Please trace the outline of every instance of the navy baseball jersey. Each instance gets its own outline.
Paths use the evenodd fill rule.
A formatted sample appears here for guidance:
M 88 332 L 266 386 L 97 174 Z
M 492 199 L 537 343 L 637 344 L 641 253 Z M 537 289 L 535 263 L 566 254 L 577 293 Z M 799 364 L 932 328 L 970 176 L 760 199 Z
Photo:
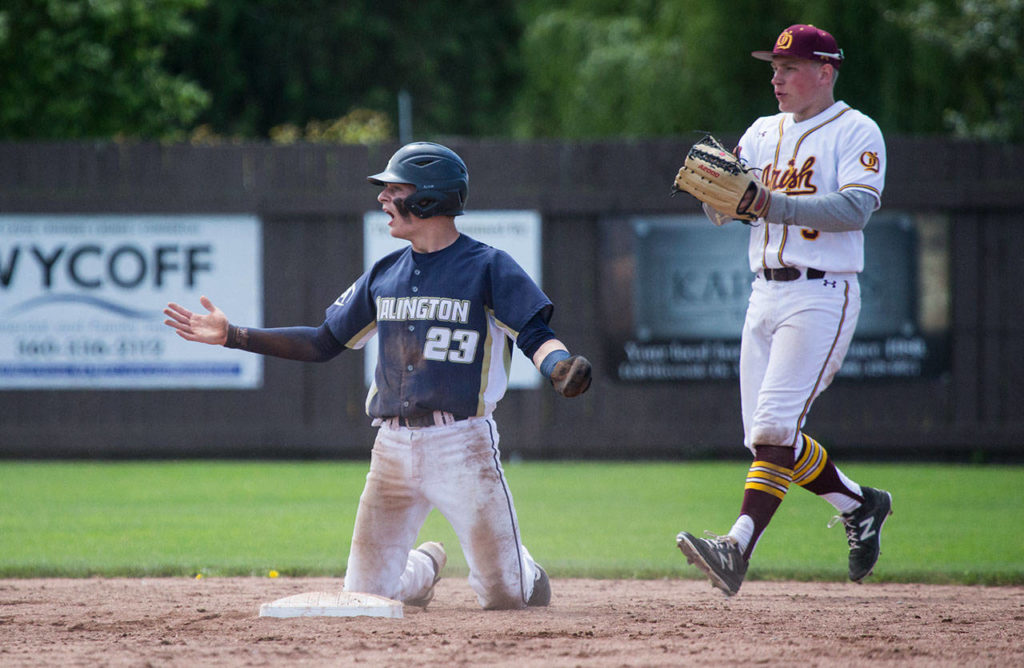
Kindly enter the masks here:
M 546 322 L 553 307 L 550 300 L 522 268 L 505 252 L 463 235 L 450 246 L 434 253 L 417 253 L 409 246 L 386 255 L 360 277 L 326 311 L 326 323 L 333 335 L 348 348 L 361 349 L 375 333 L 378 337 L 378 359 L 373 382 L 367 397 L 366 412 L 371 417 L 413 417 L 439 410 L 465 417 L 490 415 L 507 389 L 513 343 L 524 326 L 539 312 Z

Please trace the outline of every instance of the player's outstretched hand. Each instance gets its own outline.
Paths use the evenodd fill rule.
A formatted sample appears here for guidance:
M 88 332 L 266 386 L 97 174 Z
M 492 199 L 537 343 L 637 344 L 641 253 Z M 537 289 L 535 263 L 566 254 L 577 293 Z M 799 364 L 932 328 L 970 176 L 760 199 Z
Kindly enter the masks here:
M 573 355 L 558 362 L 555 366 L 550 377 L 554 389 L 562 395 L 568 398 L 574 397 L 586 392 L 591 383 L 592 369 L 591 363 L 584 357 L 580 355 Z
M 173 328 L 178 335 L 187 340 L 215 345 L 223 345 L 227 339 L 229 321 L 225 314 L 203 295 L 200 299 L 201 305 L 210 313 L 206 314 L 195 313 L 176 303 L 169 303 L 163 313 L 169 317 L 163 323 Z

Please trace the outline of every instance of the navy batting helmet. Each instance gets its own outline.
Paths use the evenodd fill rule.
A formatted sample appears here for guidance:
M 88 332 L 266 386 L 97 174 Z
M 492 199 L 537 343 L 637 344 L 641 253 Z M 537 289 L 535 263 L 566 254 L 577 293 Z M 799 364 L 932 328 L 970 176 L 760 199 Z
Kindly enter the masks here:
M 406 183 L 416 186 L 416 191 L 405 200 L 405 208 L 422 219 L 440 215 L 455 216 L 462 214 L 468 194 L 468 171 L 464 162 L 455 152 L 442 145 L 428 142 L 415 142 L 403 146 L 392 156 L 383 172 L 367 177 L 369 182 L 380 186 L 391 183 Z

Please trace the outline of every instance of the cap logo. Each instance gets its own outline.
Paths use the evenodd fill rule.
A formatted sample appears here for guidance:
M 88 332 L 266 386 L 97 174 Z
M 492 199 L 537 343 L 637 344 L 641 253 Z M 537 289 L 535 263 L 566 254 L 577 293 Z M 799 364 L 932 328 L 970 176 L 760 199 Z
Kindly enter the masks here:
M 779 50 L 786 50 L 791 47 L 793 39 L 793 35 L 790 31 L 786 30 L 779 35 L 775 47 Z

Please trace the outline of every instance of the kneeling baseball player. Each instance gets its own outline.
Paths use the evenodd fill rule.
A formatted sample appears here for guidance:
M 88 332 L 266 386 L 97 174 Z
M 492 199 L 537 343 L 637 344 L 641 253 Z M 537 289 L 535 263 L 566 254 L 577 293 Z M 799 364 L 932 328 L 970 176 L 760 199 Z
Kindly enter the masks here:
M 398 149 L 384 171 L 367 178 L 382 189 L 377 199 L 388 217 L 391 236 L 409 241 L 409 245 L 380 259 L 327 308 L 325 321 L 318 327 L 253 328 L 236 326 L 205 296 L 199 300 L 208 313 L 195 313 L 178 304 L 167 304 L 165 323 L 184 339 L 301 361 L 324 362 L 348 348 L 360 349 L 376 334 L 380 353 L 365 408 L 378 429 L 366 483 L 359 502 L 344 584 L 345 591 L 371 593 L 422 607 L 430 602 L 447 557 L 442 544 L 428 541 L 413 550 L 413 544 L 429 512 L 436 507 L 453 526 L 469 566 L 469 582 L 483 609 L 509 609 L 548 605 L 552 594 L 548 576 L 523 545 L 513 502 L 500 461 L 498 430 L 492 414 L 506 390 L 513 342 L 524 352 L 561 395 L 574 398 L 589 389 L 592 367 L 586 358 L 571 354 L 548 326 L 553 304 L 510 255 L 458 232 L 453 219 L 463 213 L 468 191 L 468 171 L 460 156 L 438 143 L 415 142 Z

